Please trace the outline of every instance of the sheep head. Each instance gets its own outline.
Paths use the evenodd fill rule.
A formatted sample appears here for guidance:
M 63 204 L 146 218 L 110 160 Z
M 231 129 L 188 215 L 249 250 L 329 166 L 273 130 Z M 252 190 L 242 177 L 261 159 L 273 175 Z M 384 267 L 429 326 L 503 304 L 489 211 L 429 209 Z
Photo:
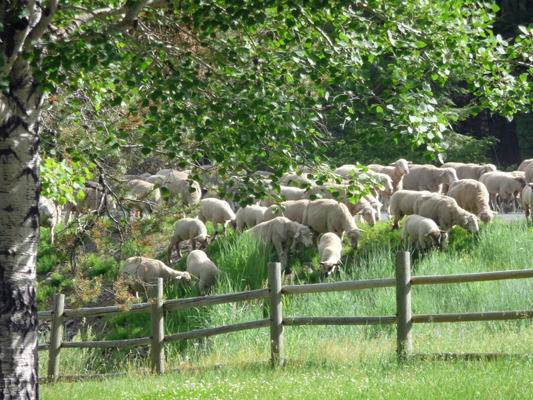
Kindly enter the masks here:
M 357 228 L 346 231 L 346 235 L 348 238 L 351 244 L 353 249 L 356 250 L 358 247 L 358 241 L 360 236 L 360 232 L 364 232 L 363 230 Z
M 475 215 L 471 214 L 467 215 L 463 218 L 460 226 L 465 229 L 469 229 L 472 233 L 478 233 L 479 229 L 477 217 Z
M 356 215 L 361 215 L 362 217 L 371 227 L 375 226 L 376 222 L 376 216 L 377 212 L 370 206 L 363 209 L 359 211 Z
M 488 210 L 488 211 L 483 212 L 477 217 L 486 225 L 487 225 L 491 223 L 493 218 L 493 214 L 492 211 Z
M 310 228 L 306 226 L 303 226 L 297 230 L 294 236 L 295 241 L 294 239 L 292 246 L 291 247 L 291 252 L 295 251 L 295 247 L 298 240 L 299 241 L 305 245 L 307 247 L 313 246 L 312 233 Z

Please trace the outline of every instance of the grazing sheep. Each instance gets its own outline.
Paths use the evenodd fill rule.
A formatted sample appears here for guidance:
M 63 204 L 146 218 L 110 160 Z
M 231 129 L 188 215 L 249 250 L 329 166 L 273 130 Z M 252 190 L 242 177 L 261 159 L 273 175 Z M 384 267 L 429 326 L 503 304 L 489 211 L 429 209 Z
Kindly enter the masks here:
M 415 214 L 413 209 L 415 203 L 418 198 L 431 193 L 428 191 L 421 191 L 403 190 L 399 190 L 392 195 L 390 200 L 390 204 L 391 212 L 394 217 L 393 229 L 400 229 L 400 223 L 404 216 Z
M 528 183 L 523 190 L 522 195 L 522 205 L 525 211 L 526 221 L 530 222 L 530 211 L 533 206 L 533 183 Z
M 399 190 L 403 189 L 403 177 L 409 173 L 409 166 L 413 163 L 404 159 L 400 159 L 393 163 L 389 164 L 388 166 L 384 166 L 377 164 L 373 164 L 366 166 L 370 169 L 376 172 L 382 173 L 386 174 L 390 176 L 392 180 L 393 189 L 393 193 Z M 390 204 L 390 195 L 382 193 L 382 197 L 387 213 L 387 218 L 391 219 Z
M 442 188 L 442 184 L 450 184 L 458 180 L 456 172 L 453 168 L 438 168 L 432 165 L 412 165 L 411 168 L 410 173 L 403 178 L 403 188 L 407 190 L 417 190 L 419 191 L 426 190 L 437 193 L 441 193 Z
M 152 278 L 163 278 L 165 284 L 169 283 L 176 284 L 182 283 L 189 284 L 191 280 L 191 275 L 187 272 L 176 271 L 167 266 L 161 261 L 144 257 L 139 257 L 137 256 L 126 259 L 122 267 L 122 273 L 123 277 L 130 279 L 134 282 L 132 287 L 137 293 L 144 292 L 146 287 L 151 284 Z
M 222 275 L 222 273 L 203 251 L 199 250 L 194 250 L 187 256 L 187 272 L 193 277 L 198 278 L 200 295 L 204 296 L 207 291 L 219 280 Z
M 169 190 L 169 194 L 168 198 L 169 200 L 176 196 L 181 195 L 183 199 L 183 203 L 187 206 L 195 204 L 200 201 L 202 194 L 201 188 L 196 181 L 192 181 L 192 185 L 187 179 L 189 175 L 172 169 L 167 175 L 154 175 L 146 179 L 147 182 L 160 184 L 163 187 Z M 192 188 L 195 190 L 191 192 Z
M 161 204 L 162 200 L 161 192 L 158 188 L 154 188 L 155 185 L 150 183 L 143 180 L 132 179 L 128 182 L 131 188 L 131 194 L 139 200 L 142 200 L 154 203 L 157 205 Z M 153 211 L 151 204 L 146 204 L 146 202 L 132 202 L 132 207 L 140 211 L 142 217 L 142 213 L 152 213 Z
M 484 173 L 497 171 L 497 167 L 492 164 L 480 165 L 471 163 L 467 164 L 456 162 L 450 162 L 442 165 L 441 168 L 452 168 L 456 170 L 457 177 L 459 180 L 466 179 L 471 179 L 478 180 Z M 446 195 L 449 189 L 449 184 L 444 183 L 442 187 L 442 193 Z
M 466 211 L 459 207 L 454 198 L 438 194 L 431 193 L 420 197 L 415 201 L 413 209 L 415 214 L 431 219 L 440 226 L 442 230 L 449 231 L 454 225 L 460 225 L 463 229 L 467 229 L 476 234 L 479 230 L 477 219 L 475 215 Z
M 259 224 L 264 221 L 264 215 L 268 207 L 263 207 L 256 205 L 251 205 L 239 209 L 236 214 L 236 228 L 237 232 L 242 232 L 246 226 L 249 228 L 251 228 Z
M 307 207 L 311 200 L 298 200 L 296 201 L 288 201 L 281 203 L 285 210 L 286 211 L 282 212 L 279 206 L 275 205 L 268 207 L 264 214 L 264 221 L 268 221 L 278 217 L 283 217 L 287 218 L 292 221 L 302 224 Z
M 345 179 L 354 178 L 358 183 L 371 184 L 372 186 L 371 191 L 373 195 L 377 197 L 377 194 L 382 192 L 386 195 L 391 195 L 394 191 L 392 179 L 388 174 L 377 172 L 371 169 L 365 172 L 360 168 L 353 165 L 345 165 L 336 169 L 335 173 Z M 378 184 L 371 182 L 371 178 L 378 183 Z M 380 189 L 378 185 L 379 184 L 384 188 Z M 364 173 L 368 177 L 362 177 Z
M 515 193 L 521 193 L 526 184 L 526 180 L 520 176 L 516 176 L 510 173 L 502 172 L 494 172 L 486 173 L 481 176 L 480 180 L 486 187 L 490 195 L 490 205 L 493 210 L 501 210 L 497 200 L 498 194 L 503 203 L 501 209 L 503 212 L 507 213 L 512 210 L 512 204 L 511 200 L 515 197 Z
M 201 220 L 190 218 L 185 218 L 176 222 L 175 227 L 175 235 L 170 239 L 170 243 L 168 247 L 167 261 L 170 265 L 171 256 L 173 247 L 175 247 L 177 251 L 178 257 L 182 257 L 179 244 L 184 240 L 191 239 L 192 250 L 196 250 L 196 238 L 201 244 L 200 248 L 207 242 L 207 230 L 205 225 Z
M 153 176 L 149 173 L 141 173 L 143 174 L 135 175 L 124 175 L 123 178 L 124 180 L 129 181 L 134 179 L 139 180 L 145 180 L 150 177 Z
M 237 232 L 242 232 L 245 227 L 252 228 L 257 225 L 264 221 L 265 216 L 265 212 L 267 209 L 267 207 L 253 205 L 251 206 L 247 206 L 243 208 L 239 208 L 236 215 L 236 226 Z
M 233 230 L 236 231 L 236 216 L 230 206 L 226 201 L 213 198 L 201 200 L 201 208 L 198 215 L 198 219 L 204 223 L 211 221 L 213 225 L 215 232 L 213 239 L 219 234 L 218 226 L 219 223 L 223 225 L 223 233 L 226 234 L 226 225 L 229 223 Z
M 290 247 L 291 254 L 295 250 L 297 242 L 300 242 L 307 247 L 313 245 L 311 229 L 307 226 L 291 221 L 287 218 L 283 217 L 278 217 L 269 221 L 263 222 L 259 224 L 244 233 L 250 232 L 250 234 L 261 238 L 265 244 L 273 243 L 276 249 L 282 268 L 287 268 L 287 258 L 288 248 Z
M 279 184 L 285 186 L 302 186 L 302 184 L 306 184 L 310 186 L 312 189 L 315 185 L 316 186 L 313 180 L 309 179 L 310 174 L 304 173 L 302 175 L 292 174 L 286 174 L 279 180 Z
M 401 237 L 402 245 L 410 236 L 412 242 L 414 242 L 417 249 L 424 252 L 426 251 L 427 247 L 433 244 L 440 247 L 441 245 L 441 238 L 446 232 L 440 230 L 436 224 L 432 219 L 423 217 L 415 214 L 416 215 L 409 215 L 406 219 L 403 225 L 403 229 Z
M 75 204 L 69 201 L 65 204 L 65 209 L 66 213 L 65 218 L 65 226 L 69 223 L 71 214 L 75 214 L 78 215 L 87 212 L 88 210 L 95 211 L 99 209 L 101 204 L 103 205 L 101 211 L 103 213 L 107 205 L 110 209 L 115 209 L 116 205 L 107 200 L 107 195 L 104 199 L 103 191 L 94 189 L 89 187 L 83 189 L 84 196 L 85 195 L 84 199 L 78 199 L 78 204 Z M 75 197 L 77 197 L 78 190 L 74 194 Z
M 336 234 L 332 233 L 325 233 L 320 239 L 318 247 L 319 252 L 320 256 L 320 263 L 325 269 L 325 276 L 327 277 L 334 273 L 337 266 L 341 264 L 342 248 L 342 241 Z
M 55 202 L 46 198 L 47 197 L 40 196 L 38 205 L 40 224 L 41 227 L 50 228 L 51 244 L 52 246 L 54 243 L 54 229 L 56 225 L 59 221 L 61 211 L 55 203 Z
M 447 195 L 455 199 L 461 208 L 478 216 L 478 218 L 486 224 L 490 224 L 492 220 L 493 216 L 489 203 L 490 199 L 486 186 L 482 183 L 473 179 L 461 179 L 451 184 L 448 191 Z
M 520 165 L 517 170 L 520 171 L 526 171 L 526 168 L 531 164 L 533 164 L 533 159 L 525 159 Z
M 336 233 L 342 240 L 344 233 L 346 234 L 353 248 L 357 250 L 360 233 L 365 232 L 357 227 L 353 217 L 345 205 L 334 200 L 326 199 L 310 202 L 304 217 L 304 224 L 310 226 L 315 232 L 313 236 L 313 243 L 317 246 L 318 236 L 321 233 L 325 233 L 329 232 Z
M 442 165 L 441 168 L 452 168 L 456 170 L 456 174 L 458 179 L 471 179 L 478 180 L 484 173 L 491 172 L 496 172 L 497 168 L 492 164 L 481 165 L 477 164 L 469 163 L 469 164 L 454 162 L 450 162 Z
M 281 196 L 285 196 L 285 201 L 291 201 L 303 199 L 306 194 L 306 190 L 305 189 L 289 186 L 280 186 L 280 192 L 278 193 L 273 190 L 269 191 L 269 197 L 265 199 L 261 200 L 261 205 L 264 207 L 269 207 L 273 205 L 275 201 L 274 199 L 279 201 L 283 201 Z
M 524 176 L 525 180 L 526 183 L 530 183 L 533 182 L 533 162 L 526 167 L 526 168 L 524 172 Z

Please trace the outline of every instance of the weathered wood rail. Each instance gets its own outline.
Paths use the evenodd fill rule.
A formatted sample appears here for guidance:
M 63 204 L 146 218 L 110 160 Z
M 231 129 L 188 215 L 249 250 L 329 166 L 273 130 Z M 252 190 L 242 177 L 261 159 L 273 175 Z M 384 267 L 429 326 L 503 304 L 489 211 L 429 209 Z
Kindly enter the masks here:
M 118 306 L 74 309 L 64 309 L 64 294 L 55 295 L 52 311 L 38 312 L 39 320 L 52 320 L 52 324 L 49 343 L 38 346 L 38 351 L 49 351 L 48 375 L 46 379 L 53 380 L 59 377 L 59 357 L 61 348 L 96 348 L 147 345 L 151 346 L 151 357 L 152 371 L 164 374 L 164 343 L 205 337 L 252 329 L 270 328 L 271 350 L 271 364 L 276 365 L 283 363 L 283 330 L 285 326 L 340 325 L 397 325 L 397 352 L 400 360 L 412 355 L 412 325 L 416 323 L 434 323 L 501 320 L 533 319 L 533 310 L 503 311 L 475 313 L 411 315 L 411 285 L 421 285 L 462 283 L 514 279 L 533 278 L 533 270 L 504 271 L 456 275 L 410 277 L 410 255 L 406 252 L 397 252 L 396 257 L 396 277 L 394 278 L 288 286 L 283 286 L 281 279 L 281 264 L 272 262 L 268 266 L 268 288 L 238 293 L 163 301 L 163 282 L 161 278 L 154 282 L 149 293 L 152 302 L 133 305 L 128 311 Z M 358 290 L 385 287 L 396 287 L 397 315 L 384 316 L 332 317 L 292 317 L 283 315 L 282 296 L 309 293 Z M 269 299 L 270 318 L 266 319 L 218 327 L 164 335 L 164 311 L 172 311 L 190 308 L 265 299 Z M 83 318 L 135 313 L 151 313 L 151 337 L 121 340 L 86 342 L 62 342 L 63 323 L 66 318 Z

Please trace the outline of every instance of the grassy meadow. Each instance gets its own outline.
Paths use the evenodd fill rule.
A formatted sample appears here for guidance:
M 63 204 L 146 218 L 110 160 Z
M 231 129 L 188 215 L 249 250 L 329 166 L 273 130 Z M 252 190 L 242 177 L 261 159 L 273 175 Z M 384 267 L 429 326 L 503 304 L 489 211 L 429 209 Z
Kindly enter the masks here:
M 449 324 L 414 324 L 413 345 L 415 354 L 456 353 L 510 353 L 514 356 L 491 361 L 440 361 L 431 358 L 399 364 L 395 358 L 396 340 L 396 325 L 372 326 L 340 326 L 286 327 L 284 333 L 286 365 L 271 370 L 266 363 L 270 357 L 269 332 L 266 328 L 165 345 L 167 371 L 179 369 L 180 373 L 169 373 L 164 376 L 137 376 L 150 370 L 149 354 L 146 348 L 106 349 L 65 349 L 61 351 L 60 375 L 125 372 L 128 376 L 103 382 L 91 381 L 40 385 L 41 398 L 131 398 L 136 399 L 243 398 L 321 398 L 328 396 L 337 398 L 526 398 L 533 382 L 530 376 L 533 333 L 530 320 Z M 531 268 L 533 231 L 524 221 L 507 223 L 496 221 L 474 236 L 458 227 L 451 231 L 448 252 L 433 251 L 424 258 L 414 250 L 412 254 L 412 275 L 441 275 Z M 416 286 L 411 289 L 413 314 L 498 311 L 533 309 L 533 295 L 531 279 L 446 285 Z M 275 252 L 255 240 L 228 232 L 228 238 L 218 238 L 208 249 L 209 256 L 226 274 L 213 293 L 226 293 L 266 287 L 266 263 L 275 259 Z M 285 316 L 383 316 L 396 314 L 394 288 L 284 296 L 283 311 Z M 381 223 L 362 234 L 358 252 L 345 246 L 342 269 L 331 280 L 356 280 L 394 277 L 394 252 L 400 249 L 400 231 L 390 231 L 391 223 Z M 268 300 L 244 303 L 229 304 L 172 312 L 165 315 L 167 334 L 268 318 Z M 149 336 L 150 314 L 108 317 L 104 329 L 80 333 L 74 340 L 110 340 Z M 285 278 L 287 285 L 321 281 L 318 273 L 308 274 L 300 263 L 311 262 L 318 268 L 318 251 L 307 248 L 302 257 L 295 256 L 289 261 L 293 273 Z M 197 288 L 188 289 L 165 287 L 165 297 L 172 298 L 198 295 Z M 47 353 L 39 353 L 39 376 L 46 376 Z M 113 276 L 117 267 L 111 266 L 102 275 Z M 166 249 L 154 256 L 165 260 Z M 182 259 L 174 268 L 186 269 Z

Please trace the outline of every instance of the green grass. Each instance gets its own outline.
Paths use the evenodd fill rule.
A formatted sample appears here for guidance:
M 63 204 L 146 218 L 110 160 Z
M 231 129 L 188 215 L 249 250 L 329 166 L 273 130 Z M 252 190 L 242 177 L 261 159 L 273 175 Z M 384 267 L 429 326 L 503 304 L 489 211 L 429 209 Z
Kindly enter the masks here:
M 267 396 L 267 386 L 254 386 L 258 392 L 250 391 L 251 383 L 263 379 L 277 387 L 271 397 L 318 398 L 327 395 L 348 398 L 435 398 L 445 392 L 447 398 L 483 397 L 496 398 L 525 398 L 521 385 L 531 385 L 528 375 L 531 367 L 529 358 L 494 361 L 451 362 L 421 361 L 399 366 L 395 360 L 396 334 L 394 325 L 377 326 L 285 327 L 285 357 L 305 363 L 293 363 L 276 370 L 255 366 L 244 366 L 253 361 L 267 361 L 269 357 L 269 329 L 253 330 L 166 345 L 167 369 L 186 365 L 211 367 L 217 364 L 225 364 L 223 371 L 211 370 L 167 377 L 131 378 L 112 381 L 105 390 L 120 390 L 109 398 L 215 398 L 237 389 L 235 398 L 261 398 Z M 424 257 L 413 252 L 412 275 L 441 275 L 531 268 L 533 232 L 531 226 L 521 222 L 505 223 L 496 221 L 476 235 L 458 228 L 452 231 L 447 252 L 433 251 Z M 530 320 L 443 324 L 416 324 L 413 329 L 414 352 L 420 354 L 448 352 L 505 352 L 515 354 L 531 354 L 533 331 Z M 412 306 L 414 314 L 474 312 L 533 309 L 532 280 L 524 279 L 464 284 L 416 286 L 412 290 Z M 276 258 L 276 251 L 245 235 L 237 238 L 229 231 L 227 237 L 219 237 L 207 248 L 210 257 L 226 275 L 212 293 L 217 294 L 265 287 L 266 264 Z M 284 316 L 383 316 L 396 314 L 395 293 L 393 288 L 348 292 L 335 292 L 283 297 Z M 391 232 L 389 223 L 381 223 L 362 234 L 358 252 L 345 248 L 342 268 L 331 280 L 356 280 L 394 277 L 395 250 L 401 249 L 398 231 Z M 226 304 L 167 313 L 164 318 L 167 334 L 269 318 L 268 301 L 254 301 L 249 303 Z M 150 361 L 145 347 L 122 350 L 61 350 L 61 374 L 99 373 L 129 371 L 150 371 Z M 127 315 L 108 318 L 106 340 L 149 336 L 149 314 Z M 317 262 L 317 250 L 307 248 L 303 256 L 290 259 L 295 284 L 306 282 L 308 278 L 300 267 L 302 262 Z M 195 286 L 189 289 L 178 287 L 165 287 L 166 298 L 178 298 L 198 295 Z M 58 384 L 53 389 L 70 396 L 69 388 L 80 384 Z M 46 354 L 40 352 L 40 375 L 46 374 Z M 125 383 L 133 381 L 146 383 L 149 387 L 134 390 Z M 123 389 L 110 388 L 118 382 L 123 382 Z M 43 385 L 43 399 L 47 390 L 54 391 Z M 94 383 L 84 383 L 87 391 Z M 183 260 L 178 269 L 185 269 Z M 297 391 L 291 390 L 298 381 Z

